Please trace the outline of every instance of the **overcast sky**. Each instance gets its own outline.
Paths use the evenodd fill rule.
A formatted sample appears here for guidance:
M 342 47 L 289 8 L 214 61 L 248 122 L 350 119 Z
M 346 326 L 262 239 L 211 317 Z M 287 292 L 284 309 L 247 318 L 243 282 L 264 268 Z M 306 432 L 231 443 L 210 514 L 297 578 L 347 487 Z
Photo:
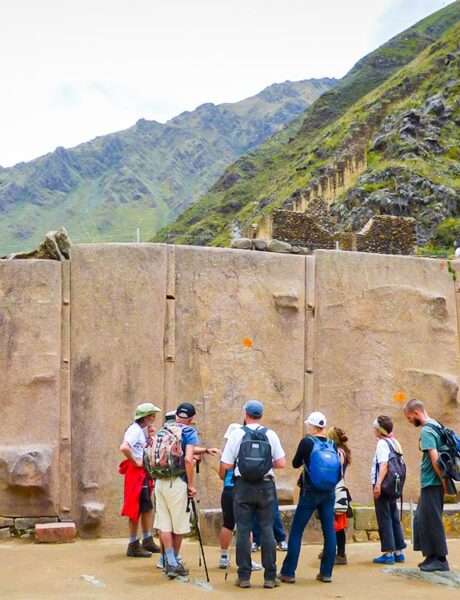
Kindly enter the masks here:
M 2 0 L 0 10 L 0 71 L 2 80 L 0 122 L 0 165 L 7 166 L 39 156 L 60 146 L 70 147 L 100 135 L 130 127 L 141 117 L 163 122 L 185 110 L 192 110 L 204 102 L 220 103 L 237 101 L 256 93 L 271 83 L 315 77 L 342 77 L 361 57 L 418 20 L 452 2 L 448 0 Z

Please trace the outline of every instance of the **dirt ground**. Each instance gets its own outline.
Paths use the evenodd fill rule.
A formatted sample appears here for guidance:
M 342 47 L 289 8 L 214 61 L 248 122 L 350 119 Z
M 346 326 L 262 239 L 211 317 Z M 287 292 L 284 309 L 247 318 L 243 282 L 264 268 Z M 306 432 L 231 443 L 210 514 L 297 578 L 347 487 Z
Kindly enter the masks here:
M 212 590 L 205 590 L 197 586 L 196 580 L 205 581 L 204 569 L 198 566 L 198 544 L 192 541 L 184 542 L 182 554 L 190 570 L 190 580 L 187 584 L 166 579 L 156 567 L 157 554 L 150 559 L 135 559 L 125 557 L 126 539 L 104 540 L 78 540 L 74 543 L 59 545 L 49 545 L 13 540 L 0 543 L 0 599 L 51 600 L 64 598 L 68 600 L 110 600 L 166 598 L 190 600 L 209 598 L 217 600 L 235 595 L 246 595 L 255 600 L 272 596 L 276 598 L 303 599 L 310 594 L 314 594 L 315 600 L 339 598 L 353 600 L 376 599 L 381 600 L 408 599 L 420 600 L 440 597 L 444 600 L 460 599 L 460 590 L 423 582 L 409 580 L 383 573 L 380 567 L 369 562 L 379 554 L 379 543 L 348 544 L 347 550 L 349 565 L 335 567 L 332 584 L 325 584 L 314 580 L 318 570 L 318 546 L 303 546 L 295 585 L 284 584 L 275 590 L 264 590 L 262 572 L 253 573 L 251 590 L 238 589 L 234 584 L 235 568 L 230 569 L 227 582 L 223 581 L 225 572 L 217 568 L 219 549 L 209 547 L 205 549 L 210 575 Z M 460 540 L 450 540 L 449 545 L 449 560 L 451 569 L 460 572 Z M 406 566 L 415 567 L 421 556 L 408 549 L 406 556 Z M 278 567 L 282 562 L 284 554 L 278 552 Z M 255 560 L 260 560 L 260 554 L 254 554 Z

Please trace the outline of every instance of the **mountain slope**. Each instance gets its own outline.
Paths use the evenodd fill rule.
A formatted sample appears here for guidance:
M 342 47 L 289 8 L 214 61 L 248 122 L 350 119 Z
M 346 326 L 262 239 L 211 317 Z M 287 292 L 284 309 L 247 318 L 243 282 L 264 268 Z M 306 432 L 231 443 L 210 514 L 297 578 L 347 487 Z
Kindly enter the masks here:
M 217 105 L 205 104 L 190 112 L 185 112 L 163 125 L 154 121 L 139 120 L 135 126 L 124 131 L 100 137 L 71 149 L 59 148 L 54 152 L 30 162 L 6 169 L 0 168 L 0 251 L 24 250 L 37 244 L 46 231 L 64 225 L 76 241 L 124 240 L 139 227 L 150 235 L 181 212 L 207 190 L 224 169 L 242 154 L 260 144 L 306 108 L 317 98 L 337 82 L 333 79 L 326 79 L 287 82 L 270 86 L 257 95 L 237 103 Z
M 176 221 L 159 232 L 154 239 L 179 243 L 225 245 L 243 225 L 253 222 L 274 208 L 290 207 L 312 190 L 317 190 L 328 175 L 350 162 L 364 164 L 362 173 L 344 175 L 345 187 L 331 199 L 330 213 L 342 228 L 359 228 L 373 214 L 387 213 L 417 216 L 420 243 L 425 242 L 445 218 L 458 213 L 458 104 L 458 50 L 460 5 L 457 1 L 400 34 L 357 63 L 333 90 L 325 93 L 308 109 L 302 123 L 298 119 L 260 147 L 236 161 L 204 198 L 184 212 Z M 412 107 L 416 111 L 414 119 L 419 119 L 420 126 L 402 131 L 412 117 L 405 115 Z M 221 182 L 233 180 L 233 185 L 223 188 Z M 429 99 L 440 92 L 442 97 Z M 437 101 L 444 106 L 436 108 Z

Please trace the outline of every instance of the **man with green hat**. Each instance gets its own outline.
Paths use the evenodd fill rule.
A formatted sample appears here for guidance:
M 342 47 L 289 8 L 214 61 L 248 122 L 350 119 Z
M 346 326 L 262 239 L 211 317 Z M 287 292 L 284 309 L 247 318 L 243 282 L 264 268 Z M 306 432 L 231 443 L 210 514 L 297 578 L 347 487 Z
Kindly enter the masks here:
M 153 423 L 160 409 L 151 403 L 142 403 L 137 407 L 133 416 L 134 423 L 126 429 L 120 450 L 126 459 L 120 464 L 119 472 L 125 476 L 124 487 L 124 502 L 121 514 L 129 518 L 129 543 L 126 556 L 133 557 L 149 557 L 154 553 L 160 553 L 160 548 L 154 541 L 152 536 L 153 508 L 151 497 L 154 482 L 148 477 L 143 464 L 144 449 L 147 441 L 147 429 L 151 432 Z M 142 527 L 143 540 L 141 545 L 137 536 L 139 519 Z

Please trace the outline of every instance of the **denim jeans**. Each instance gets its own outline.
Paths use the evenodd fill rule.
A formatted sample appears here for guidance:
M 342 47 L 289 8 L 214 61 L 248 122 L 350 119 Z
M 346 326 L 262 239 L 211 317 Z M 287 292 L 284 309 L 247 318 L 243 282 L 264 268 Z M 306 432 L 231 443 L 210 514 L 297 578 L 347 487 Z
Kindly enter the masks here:
M 279 509 L 278 501 L 276 501 L 275 506 L 275 513 L 274 517 L 273 530 L 276 542 L 278 543 L 282 542 L 286 540 L 286 536 L 283 525 Z M 260 546 L 260 528 L 257 516 L 254 516 L 252 534 L 253 532 L 253 542 Z
M 258 519 L 261 531 L 261 556 L 265 580 L 273 580 L 276 576 L 276 544 L 273 532 L 273 522 L 276 497 L 275 481 L 263 481 L 259 483 L 248 483 L 239 478 L 235 480 L 234 495 L 234 512 L 237 530 L 236 545 L 236 561 L 238 568 L 238 579 L 243 580 L 249 580 L 252 572 L 252 562 L 250 542 L 250 537 L 254 514 Z
M 381 495 L 378 499 L 374 501 L 382 552 L 392 552 L 406 548 L 404 537 L 400 520 L 399 512 L 397 506 L 397 500 Z
M 302 535 L 314 511 L 318 509 L 324 540 L 324 544 L 323 555 L 320 566 L 320 572 L 323 576 L 330 577 L 333 570 L 336 552 L 336 534 L 334 528 L 334 512 L 335 494 L 334 490 L 327 492 L 316 490 L 310 486 L 304 486 L 302 490 L 292 524 L 288 542 L 288 550 L 281 570 L 281 574 L 291 577 L 295 577 L 301 547 Z

